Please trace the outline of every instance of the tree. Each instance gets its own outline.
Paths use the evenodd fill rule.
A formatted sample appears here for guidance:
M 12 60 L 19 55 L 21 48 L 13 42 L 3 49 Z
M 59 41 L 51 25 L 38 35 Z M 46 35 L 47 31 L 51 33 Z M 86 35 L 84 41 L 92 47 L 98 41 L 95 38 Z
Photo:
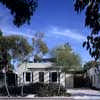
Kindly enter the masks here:
M 21 36 L 13 36 L 15 35 L 7 36 L 2 36 L 1 34 L 0 39 L 0 70 L 4 69 L 5 73 L 4 71 L 5 75 L 5 79 L 4 77 L 5 81 L 5 85 L 8 95 L 9 97 L 10 95 L 7 87 L 6 76 L 6 72 L 9 70 L 7 69 L 12 67 L 11 64 L 11 60 L 13 59 L 22 60 L 22 62 L 26 55 L 27 56 L 32 50 L 31 46 L 30 46 L 25 38 Z
M 88 62 L 84 64 L 83 70 L 86 71 L 90 69 L 91 68 L 100 66 L 100 63 L 96 61 L 88 61 Z
M 9 52 L 9 53 L 11 57 L 12 58 L 18 61 L 19 60 L 20 61 L 24 60 L 27 55 L 32 52 L 32 48 L 27 41 L 23 36 L 13 35 L 9 35 L 11 36 L 6 36 L 8 37 L 5 36 L 7 40 L 8 40 Z
M 81 61 L 80 56 L 74 53 L 71 47 L 67 42 L 66 44 L 56 47 L 51 51 L 51 55 L 54 59 L 55 57 L 55 62 L 54 60 L 55 65 L 59 67 L 60 71 L 59 69 L 60 72 L 58 73 L 61 73 L 61 71 L 66 73 L 68 71 L 75 70 L 73 71 L 80 70 L 81 69 L 80 65 L 81 67 Z M 59 95 L 60 89 L 60 76 L 58 80 L 59 80 L 59 86 L 58 93 Z
M 0 0 L 0 4 L 1 2 L 5 7 L 6 5 L 6 9 L 7 7 L 11 12 L 11 13 L 14 17 L 13 23 L 18 27 L 25 23 L 25 22 L 30 23 L 31 16 L 33 15 L 36 9 L 38 4 L 37 5 L 37 0 Z
M 52 50 L 51 54 L 53 58 L 57 58 L 55 60 L 55 62 L 57 66 L 61 66 L 62 67 L 61 70 L 65 72 L 69 71 L 70 70 L 80 70 L 81 69 L 80 65 L 81 67 L 81 61 L 80 56 L 74 53 L 70 45 L 68 43 L 57 47 Z
M 27 58 L 27 55 L 32 52 L 32 48 L 24 37 L 20 36 L 12 35 L 11 36 L 7 36 L 7 38 L 10 43 L 9 42 L 10 46 L 10 52 L 9 52 L 11 55 L 11 57 L 14 61 L 14 59 L 18 61 L 24 62 Z M 23 96 L 23 85 L 22 83 L 21 95 Z
M 91 56 L 92 57 L 96 60 L 99 60 L 100 58 L 100 34 L 99 36 L 100 28 L 100 0 L 75 0 L 74 7 L 75 7 L 75 11 L 78 13 L 83 12 L 81 11 L 85 10 L 85 17 L 86 15 L 85 20 L 85 27 L 89 27 L 91 31 L 91 33 L 87 36 L 87 40 L 83 43 L 83 47 L 87 47 L 86 48 L 89 52 L 89 53 Z
M 24 60 L 24 59 L 28 54 L 32 52 L 32 48 L 24 37 L 16 35 L 12 35 L 8 36 L 2 36 L 0 39 L 0 50 L 3 60 L 4 63 L 2 63 L 4 68 L 4 64 L 6 64 L 6 65 L 12 61 L 10 60 L 16 59 L 17 61 L 20 60 L 18 61 Z M 9 57 L 9 61 L 8 59 Z
M 33 51 L 34 55 L 33 53 L 34 57 L 34 59 L 37 61 L 41 61 L 41 60 L 43 56 L 44 55 L 48 52 L 48 48 L 46 44 L 43 40 L 44 36 L 44 33 L 38 32 L 37 32 L 32 39 L 32 43 L 34 52 Z

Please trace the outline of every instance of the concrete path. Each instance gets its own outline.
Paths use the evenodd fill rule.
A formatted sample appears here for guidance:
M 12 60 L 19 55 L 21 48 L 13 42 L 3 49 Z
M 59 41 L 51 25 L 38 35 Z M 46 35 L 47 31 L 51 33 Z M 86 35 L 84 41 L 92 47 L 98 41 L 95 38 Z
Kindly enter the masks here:
M 86 89 L 69 89 L 66 91 L 72 94 L 72 96 L 71 97 L 75 100 L 100 100 L 100 91 L 99 90 L 97 91 L 98 90 Z
M 5 97 L 0 97 L 0 100 L 74 100 L 72 98 L 66 97 L 40 97 L 32 98 L 20 97 L 9 97 L 11 98 Z

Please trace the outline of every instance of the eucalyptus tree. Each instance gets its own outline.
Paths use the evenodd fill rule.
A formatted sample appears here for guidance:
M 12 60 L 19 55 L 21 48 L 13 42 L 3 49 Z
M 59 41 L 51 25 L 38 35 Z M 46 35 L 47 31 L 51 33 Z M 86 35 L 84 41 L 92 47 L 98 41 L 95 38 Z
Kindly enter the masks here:
M 30 21 L 32 15 L 33 17 L 34 12 L 35 12 L 38 5 L 38 0 L 0 0 L 0 3 L 4 5 L 5 7 L 9 9 L 12 16 L 14 17 L 13 22 L 18 28 L 20 26 L 27 22 L 29 25 Z
M 89 53 L 91 56 L 92 57 L 96 60 L 100 60 L 100 0 L 74 0 L 74 7 L 76 12 L 79 13 L 83 11 L 84 12 L 85 10 L 85 27 L 86 27 L 90 28 L 90 32 L 91 31 L 89 35 L 88 33 L 87 40 L 83 43 L 83 47 L 87 47 L 86 48 L 89 52 Z
M 32 52 L 32 48 L 30 44 L 28 43 L 27 39 L 22 36 L 16 35 L 11 35 L 6 37 L 9 43 L 8 42 L 9 46 L 8 44 L 9 48 L 9 51 L 8 51 L 11 57 L 12 58 L 18 61 L 25 61 L 23 60 L 27 57 L 25 56 L 29 56 L 27 55 L 29 54 Z
M 58 66 L 60 72 L 57 72 L 60 74 L 62 72 L 66 73 L 68 71 L 72 70 L 76 71 L 81 69 L 81 61 L 80 56 L 74 53 L 71 47 L 67 42 L 66 44 L 58 46 L 58 47 L 53 48 L 53 50 L 51 52 L 51 56 L 55 59 L 54 62 L 56 66 Z M 60 76 L 58 76 L 59 78 L 58 77 L 59 82 L 59 86 L 58 93 L 59 95 L 60 89 Z
M 85 71 L 89 70 L 90 68 L 97 67 L 97 68 L 100 66 L 100 62 L 94 61 L 89 61 L 85 63 L 83 69 Z
M 43 56 L 44 55 L 48 52 L 48 48 L 46 44 L 43 40 L 44 36 L 44 33 L 40 32 L 37 32 L 32 39 L 33 51 L 34 49 L 33 53 L 34 59 L 38 61 L 42 61 L 41 60 Z
M 31 54 L 32 48 L 24 37 L 20 36 L 11 35 L 9 36 L 0 36 L 0 67 L 1 71 L 3 68 L 5 72 L 4 71 L 5 75 L 5 84 L 8 95 L 9 97 L 10 95 L 10 94 L 7 87 L 6 76 L 6 72 L 8 71 L 8 67 L 12 67 L 9 65 L 11 65 L 11 61 L 12 59 L 16 59 L 17 61 L 20 60 L 18 61 L 23 61 L 24 57 L 25 58 L 30 52 Z
M 76 70 L 74 71 L 82 69 L 81 68 L 81 59 L 79 55 L 74 52 L 73 51 L 71 47 L 67 42 L 66 44 L 58 46 L 58 47 L 53 48 L 52 52 L 51 53 L 52 57 L 55 58 L 55 63 L 57 66 L 61 66 L 61 70 L 65 72 L 69 71 L 70 70 Z

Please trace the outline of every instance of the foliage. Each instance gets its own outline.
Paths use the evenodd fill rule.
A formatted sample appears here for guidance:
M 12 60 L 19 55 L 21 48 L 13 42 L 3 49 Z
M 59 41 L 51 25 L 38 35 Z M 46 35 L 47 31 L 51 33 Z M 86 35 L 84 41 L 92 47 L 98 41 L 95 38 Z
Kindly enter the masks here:
M 7 41 L 1 34 L 0 39 L 0 71 L 2 69 L 7 65 L 9 65 L 9 63 L 11 60 L 11 58 L 8 52 L 7 53 L 8 48 Z M 6 48 L 6 49 L 5 50 L 5 48 Z
M 3 34 L 1 30 L 0 29 L 0 38 Z
M 14 17 L 13 23 L 17 26 L 19 27 L 20 26 L 26 22 L 30 23 L 31 16 L 33 15 L 37 7 L 37 0 L 0 0 L 0 4 L 1 3 L 7 7 L 5 8 L 8 8 L 11 12 L 11 13 Z
M 0 69 L 4 69 L 2 68 L 11 66 L 11 60 L 14 59 L 21 60 L 25 58 L 25 56 L 27 56 L 32 50 L 31 46 L 30 46 L 25 38 L 21 36 L 16 36 L 13 35 L 9 36 L 1 36 L 0 39 Z
M 60 94 L 58 94 L 59 85 L 57 84 L 53 84 L 52 82 L 52 84 L 38 83 L 32 83 L 30 84 L 24 85 L 23 88 L 24 86 L 23 93 L 24 91 L 24 96 L 30 94 L 35 94 L 37 96 L 43 96 L 41 97 L 46 96 L 56 96 L 61 95 L 61 96 L 65 95 L 70 96 L 70 94 L 66 94 L 66 89 L 62 86 L 60 86 Z M 15 86 L 13 87 L 8 87 L 9 91 L 12 96 L 17 96 L 21 94 L 21 86 Z M 0 88 L 0 91 L 3 91 L 1 92 L 0 93 L 0 95 L 7 95 L 6 89 L 7 88 L 4 87 Z
M 51 55 L 54 57 L 52 58 L 56 58 L 55 61 L 55 62 L 57 65 L 58 66 L 62 66 L 62 70 L 66 72 L 66 71 L 71 70 L 80 70 L 81 69 L 80 65 L 81 67 L 81 61 L 80 56 L 74 53 L 70 45 L 68 43 L 57 47 L 52 50 Z
M 87 40 L 83 43 L 83 47 L 85 46 L 87 50 L 88 50 L 90 55 L 97 60 L 100 58 L 100 34 L 99 36 L 100 28 L 100 0 L 75 0 L 74 7 L 75 7 L 75 11 L 79 13 L 80 12 L 84 10 L 84 8 L 86 12 L 85 13 L 85 17 L 86 15 L 85 20 L 85 27 L 89 27 L 91 31 L 90 35 L 88 37 L 87 35 Z
M 84 68 L 83 68 L 85 71 L 93 67 L 96 67 L 100 65 L 100 63 L 95 61 L 90 61 L 84 64 Z
M 38 32 L 37 32 L 32 39 L 33 48 L 34 52 L 34 59 L 38 61 L 40 61 L 44 54 L 46 54 L 48 52 L 48 48 L 46 44 L 43 40 L 44 37 L 44 33 Z
M 70 96 L 70 94 L 68 94 L 67 95 L 66 90 L 61 84 L 59 88 L 59 84 L 49 83 L 51 84 L 44 84 L 44 82 L 42 88 L 41 86 L 37 95 L 37 96 L 42 97 L 55 96 Z M 58 90 L 60 90 L 59 92 L 58 94 Z
M 10 86 L 10 88 L 8 85 L 8 89 L 11 95 L 13 96 L 17 96 L 21 94 L 21 87 L 14 86 Z M 5 86 L 4 86 L 0 88 L 0 96 L 7 96 L 8 95 L 6 90 Z
M 11 56 L 13 59 L 18 59 L 16 60 L 20 59 L 19 60 L 23 59 L 24 61 L 25 56 L 29 54 L 31 51 L 32 53 L 32 48 L 27 41 L 23 36 L 13 35 L 9 35 L 11 36 L 6 36 L 8 37 L 4 36 L 6 37 L 9 43 L 8 42 L 9 46 L 8 44 L 9 48 L 9 52 Z

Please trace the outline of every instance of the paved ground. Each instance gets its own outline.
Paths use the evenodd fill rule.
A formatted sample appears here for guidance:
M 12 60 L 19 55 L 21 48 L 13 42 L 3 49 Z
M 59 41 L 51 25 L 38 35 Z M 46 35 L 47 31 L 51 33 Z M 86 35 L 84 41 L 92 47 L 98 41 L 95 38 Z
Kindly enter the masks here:
M 100 91 L 89 89 L 69 89 L 66 91 L 72 94 L 72 98 L 75 100 L 100 100 Z
M 31 96 L 25 97 L 27 98 L 21 97 L 9 97 L 11 98 L 5 97 L 0 97 L 0 100 L 100 100 L 100 91 L 98 91 L 90 89 L 69 89 L 66 91 L 72 94 L 72 96 L 67 98 L 68 97 L 46 97 L 40 98 L 42 97 L 38 98 L 39 97 L 35 98 Z
M 13 98 L 15 97 L 11 98 L 13 97 L 7 98 L 9 97 L 2 97 L 4 98 L 0 98 L 0 100 L 74 100 L 72 98 L 62 97 L 50 97 L 52 98 L 48 97 L 46 97 L 40 98 L 42 97 L 38 98 Z

